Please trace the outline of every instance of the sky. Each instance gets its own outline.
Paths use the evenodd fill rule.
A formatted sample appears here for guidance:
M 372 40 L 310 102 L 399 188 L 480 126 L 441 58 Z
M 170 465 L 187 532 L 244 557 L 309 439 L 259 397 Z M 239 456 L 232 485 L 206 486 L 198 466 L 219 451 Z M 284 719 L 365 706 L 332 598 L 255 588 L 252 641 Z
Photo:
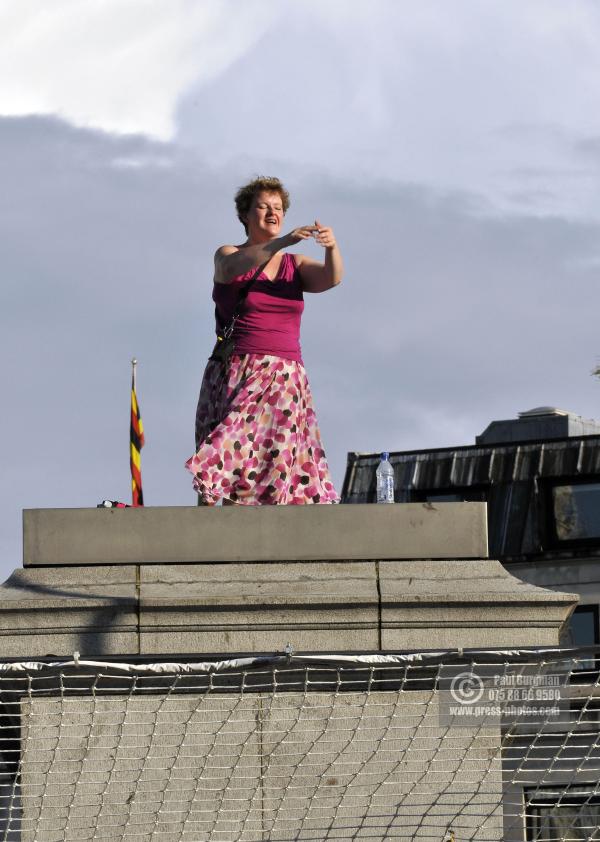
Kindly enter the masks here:
M 509 418 L 534 406 L 551 405 L 600 419 L 600 381 L 590 375 L 600 358 L 600 49 L 600 3 L 586 0 L 302 0 L 0 0 L 0 367 L 2 386 L 0 453 L 0 582 L 21 565 L 21 509 L 44 507 L 93 507 L 103 499 L 131 499 L 128 455 L 130 359 L 138 358 L 138 396 L 146 433 L 141 468 L 146 505 L 193 505 L 196 501 L 183 462 L 192 454 L 194 413 L 202 372 L 213 343 L 212 256 L 217 246 L 244 239 L 232 205 L 236 188 L 257 174 L 278 175 L 292 193 L 287 228 L 319 219 L 335 229 L 347 270 L 341 287 L 306 299 L 301 346 L 334 479 L 341 489 L 348 451 L 400 450 L 469 444 L 493 419 Z M 312 242 L 302 248 L 316 258 L 320 248 Z

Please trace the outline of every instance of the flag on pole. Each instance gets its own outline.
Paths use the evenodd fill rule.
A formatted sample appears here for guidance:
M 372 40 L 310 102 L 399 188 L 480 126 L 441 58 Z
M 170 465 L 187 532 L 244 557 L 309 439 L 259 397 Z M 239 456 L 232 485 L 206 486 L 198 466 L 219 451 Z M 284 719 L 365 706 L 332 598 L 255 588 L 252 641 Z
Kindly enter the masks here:
M 136 371 L 137 359 L 132 359 L 132 368 L 131 406 L 130 425 L 130 463 L 132 483 L 132 506 L 144 506 L 143 497 L 141 473 L 141 456 L 140 452 L 145 443 L 144 432 L 136 392 Z

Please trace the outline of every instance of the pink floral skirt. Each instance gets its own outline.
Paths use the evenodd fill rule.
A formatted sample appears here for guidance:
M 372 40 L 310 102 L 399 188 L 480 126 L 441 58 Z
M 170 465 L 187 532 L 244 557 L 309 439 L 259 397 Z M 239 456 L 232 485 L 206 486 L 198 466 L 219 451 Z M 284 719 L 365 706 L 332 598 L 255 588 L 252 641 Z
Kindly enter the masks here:
M 185 464 L 194 476 L 193 486 L 205 503 L 212 505 L 224 498 L 239 504 L 251 505 L 337 503 L 340 499 L 333 485 L 321 441 L 305 369 L 301 363 L 269 355 L 246 354 L 232 357 L 226 372 L 220 362 L 208 361 L 202 383 L 196 417 L 196 453 Z

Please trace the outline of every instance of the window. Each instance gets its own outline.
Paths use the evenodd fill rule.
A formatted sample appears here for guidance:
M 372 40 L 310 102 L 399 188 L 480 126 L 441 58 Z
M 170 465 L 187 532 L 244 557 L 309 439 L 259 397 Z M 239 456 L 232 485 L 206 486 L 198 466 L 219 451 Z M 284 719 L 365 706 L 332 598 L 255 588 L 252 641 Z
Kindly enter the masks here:
M 598 644 L 598 606 L 594 605 L 583 605 L 576 608 L 570 618 L 564 639 L 562 641 L 563 645 L 576 647 L 579 646 L 593 646 Z M 593 657 L 588 658 L 590 659 L 582 660 L 577 667 L 578 670 L 593 671 L 597 669 L 597 665 Z
M 586 734 L 591 736 L 597 740 L 600 723 L 600 698 L 592 698 L 571 700 L 569 707 L 569 727 L 579 736 Z
M 567 542 L 600 540 L 600 482 L 574 482 L 569 484 L 556 484 L 551 487 L 551 509 L 555 538 L 560 543 Z
M 535 842 L 556 842 L 556 840 L 567 840 L 574 842 L 592 839 L 600 824 L 600 794 L 596 785 L 592 784 L 588 786 L 569 787 L 564 789 L 537 789 L 526 791 L 527 840 L 535 840 Z
M 577 607 L 571 616 L 569 623 L 569 641 L 568 645 L 581 646 L 594 645 L 598 643 L 598 606 L 594 605 L 582 605 Z

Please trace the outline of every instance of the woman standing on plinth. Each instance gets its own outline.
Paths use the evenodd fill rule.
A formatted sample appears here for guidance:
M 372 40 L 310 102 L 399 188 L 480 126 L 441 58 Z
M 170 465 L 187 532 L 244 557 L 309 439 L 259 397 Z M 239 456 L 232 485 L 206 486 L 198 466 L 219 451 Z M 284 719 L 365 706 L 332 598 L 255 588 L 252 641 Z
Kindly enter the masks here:
M 333 485 L 321 441 L 310 390 L 302 360 L 299 337 L 304 292 L 325 292 L 341 282 L 343 270 L 342 259 L 332 229 L 319 223 L 302 226 L 281 237 L 280 232 L 290 197 L 278 178 L 257 178 L 239 190 L 235 199 L 238 217 L 244 226 L 248 238 L 240 245 L 224 245 L 216 251 L 213 297 L 216 307 L 217 336 L 222 336 L 232 327 L 233 354 L 226 360 L 210 358 L 204 374 L 196 416 L 196 452 L 185 465 L 194 474 L 194 486 L 203 503 L 212 505 L 220 501 L 248 505 L 334 503 L 340 501 Z M 313 236 L 325 250 L 324 263 L 305 256 L 287 253 L 283 250 Z

